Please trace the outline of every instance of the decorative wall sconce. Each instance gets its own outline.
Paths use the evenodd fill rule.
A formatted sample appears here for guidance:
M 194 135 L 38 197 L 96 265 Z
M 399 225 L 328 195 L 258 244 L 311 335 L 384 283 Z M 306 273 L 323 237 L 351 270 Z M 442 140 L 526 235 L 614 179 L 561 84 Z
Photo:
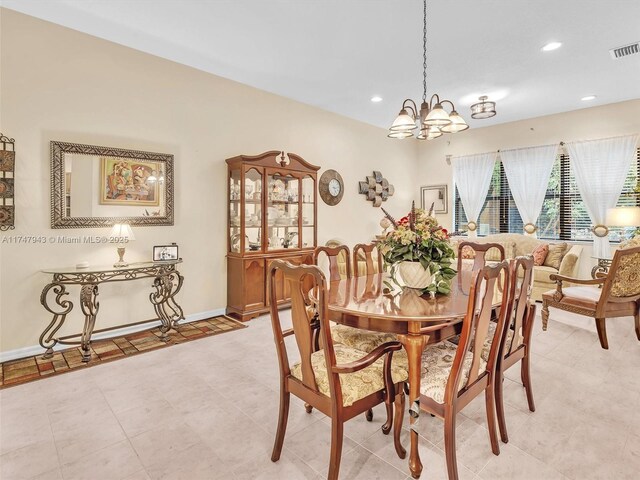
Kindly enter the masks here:
M 15 228 L 14 222 L 15 218 L 15 206 L 14 202 L 15 188 L 14 179 L 15 181 L 15 140 L 0 133 L 0 231 L 4 231 Z
M 368 201 L 372 201 L 374 207 L 380 207 L 382 203 L 395 193 L 395 189 L 393 185 L 389 184 L 388 180 L 382 176 L 381 172 L 377 171 L 374 171 L 372 176 L 367 176 L 365 181 L 359 182 L 359 193 L 365 195 L 366 195 Z

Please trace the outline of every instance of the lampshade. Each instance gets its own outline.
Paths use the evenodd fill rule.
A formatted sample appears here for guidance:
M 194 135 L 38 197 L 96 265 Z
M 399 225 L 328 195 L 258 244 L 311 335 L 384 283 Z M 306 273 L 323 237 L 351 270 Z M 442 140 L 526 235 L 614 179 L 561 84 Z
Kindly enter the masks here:
M 417 137 L 415 137 L 419 140 L 426 140 L 427 138 L 427 132 L 428 128 L 424 126 L 420 129 L 420 131 Z
M 114 224 L 110 233 L 110 237 L 117 238 L 119 242 L 135 240 L 135 237 L 129 224 L 125 223 L 120 224 Z
M 399 114 L 394 121 L 392 125 L 389 130 L 392 132 L 401 131 L 410 131 L 416 128 L 415 120 L 413 116 L 409 114 L 409 113 L 406 109 L 402 109 Z
M 640 227 L 640 207 L 617 207 L 607 210 L 606 222 L 608 226 L 619 227 Z
M 443 135 L 443 134 L 437 126 L 432 126 L 427 130 L 426 139 L 428 140 L 432 140 L 439 137 Z
M 459 114 L 454 110 L 453 110 L 449 116 L 451 123 L 447 125 L 440 127 L 440 131 L 443 133 L 456 133 L 465 130 L 469 128 L 469 126 Z
M 424 125 L 435 126 L 441 126 L 450 124 L 452 121 L 450 118 L 448 113 L 443 109 L 441 104 L 437 103 L 429 113 L 424 121 Z
M 496 106 L 495 102 L 487 101 L 488 97 L 486 96 L 479 97 L 480 102 L 475 104 L 471 105 L 471 110 L 472 112 L 471 117 L 475 119 L 484 119 L 492 117 L 496 115 Z
M 390 132 L 387 136 L 390 138 L 402 139 L 407 138 L 413 136 L 412 132 L 410 131 L 390 131 Z

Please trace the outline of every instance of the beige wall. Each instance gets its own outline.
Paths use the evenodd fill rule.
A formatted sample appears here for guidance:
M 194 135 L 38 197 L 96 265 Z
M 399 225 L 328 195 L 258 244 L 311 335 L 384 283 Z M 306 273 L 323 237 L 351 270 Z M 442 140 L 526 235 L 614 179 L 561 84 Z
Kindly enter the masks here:
M 416 195 L 417 142 L 395 142 L 386 138 L 386 131 L 302 104 L 5 9 L 1 9 L 0 131 L 16 139 L 17 157 L 17 230 L 2 234 L 0 240 L 9 236 L 100 235 L 108 233 L 106 229 L 50 230 L 49 193 L 49 141 L 54 140 L 172 153 L 175 157 L 176 222 L 174 227 L 136 227 L 136 241 L 127 247 L 127 260 L 149 260 L 153 245 L 178 242 L 184 263 L 185 286 L 179 300 L 188 316 L 226 307 L 225 221 L 226 158 L 240 154 L 257 154 L 274 148 L 297 153 L 313 164 L 338 170 L 344 178 L 346 191 L 343 201 L 336 208 L 319 203 L 319 242 L 338 236 L 351 244 L 371 238 L 379 229 L 380 212 L 357 193 L 357 182 L 378 169 L 396 186 L 396 195 L 387 204 L 391 211 L 402 214 Z M 93 264 L 109 264 L 116 260 L 115 246 L 54 244 L 0 244 L 0 352 L 36 345 L 40 333 L 50 319 L 39 303 L 39 294 L 49 278 L 38 271 L 42 268 L 73 265 L 85 259 Z M 154 317 L 148 298 L 150 280 L 101 286 L 99 327 Z M 70 294 L 77 307 L 66 331 L 78 331 L 81 325 L 76 289 Z
M 449 184 L 449 213 L 438 217 L 445 226 L 452 227 L 453 200 L 452 169 L 446 162 L 446 155 L 454 156 L 488 152 L 505 149 L 540 145 L 578 140 L 601 138 L 640 132 L 640 99 L 630 101 L 585 109 L 481 128 L 474 128 L 458 134 L 441 137 L 435 140 L 421 143 L 419 147 L 419 168 L 418 181 L 420 185 Z M 581 276 L 587 276 L 595 262 L 591 257 L 591 242 L 582 242 L 584 248 L 581 261 Z M 498 116 L 500 113 L 500 105 L 498 104 Z

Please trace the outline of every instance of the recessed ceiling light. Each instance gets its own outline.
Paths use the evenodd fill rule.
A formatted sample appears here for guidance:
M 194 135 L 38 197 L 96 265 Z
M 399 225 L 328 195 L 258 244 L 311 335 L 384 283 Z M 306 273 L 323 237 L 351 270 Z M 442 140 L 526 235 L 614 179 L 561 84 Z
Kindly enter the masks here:
M 550 42 L 543 46 L 541 50 L 546 52 L 555 50 L 561 47 L 563 43 L 559 42 Z
M 597 97 L 594 95 L 588 95 L 581 98 L 582 101 L 588 101 L 593 100 Z
M 375 95 L 377 96 L 372 96 L 370 100 L 372 101 L 370 102 L 378 103 L 382 101 L 383 99 L 382 97 Z

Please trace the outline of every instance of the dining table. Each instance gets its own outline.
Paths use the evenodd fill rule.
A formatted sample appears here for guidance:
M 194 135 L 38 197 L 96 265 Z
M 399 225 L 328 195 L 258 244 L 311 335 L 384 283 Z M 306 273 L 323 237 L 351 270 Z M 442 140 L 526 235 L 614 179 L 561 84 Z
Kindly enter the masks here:
M 417 427 L 418 422 L 423 349 L 426 345 L 440 342 L 453 337 L 460 333 L 468 305 L 469 293 L 473 277 L 471 270 L 462 270 L 452 280 L 450 293 L 434 295 L 410 288 L 403 288 L 396 284 L 386 272 L 365 276 L 349 278 L 330 282 L 327 300 L 331 320 L 349 326 L 376 332 L 395 333 L 406 351 L 408 362 L 409 403 L 410 409 L 410 437 L 409 468 L 413 478 L 419 478 L 423 468 L 418 450 L 419 438 Z M 499 307 L 502 299 L 502 288 L 496 288 L 492 302 L 494 308 Z

